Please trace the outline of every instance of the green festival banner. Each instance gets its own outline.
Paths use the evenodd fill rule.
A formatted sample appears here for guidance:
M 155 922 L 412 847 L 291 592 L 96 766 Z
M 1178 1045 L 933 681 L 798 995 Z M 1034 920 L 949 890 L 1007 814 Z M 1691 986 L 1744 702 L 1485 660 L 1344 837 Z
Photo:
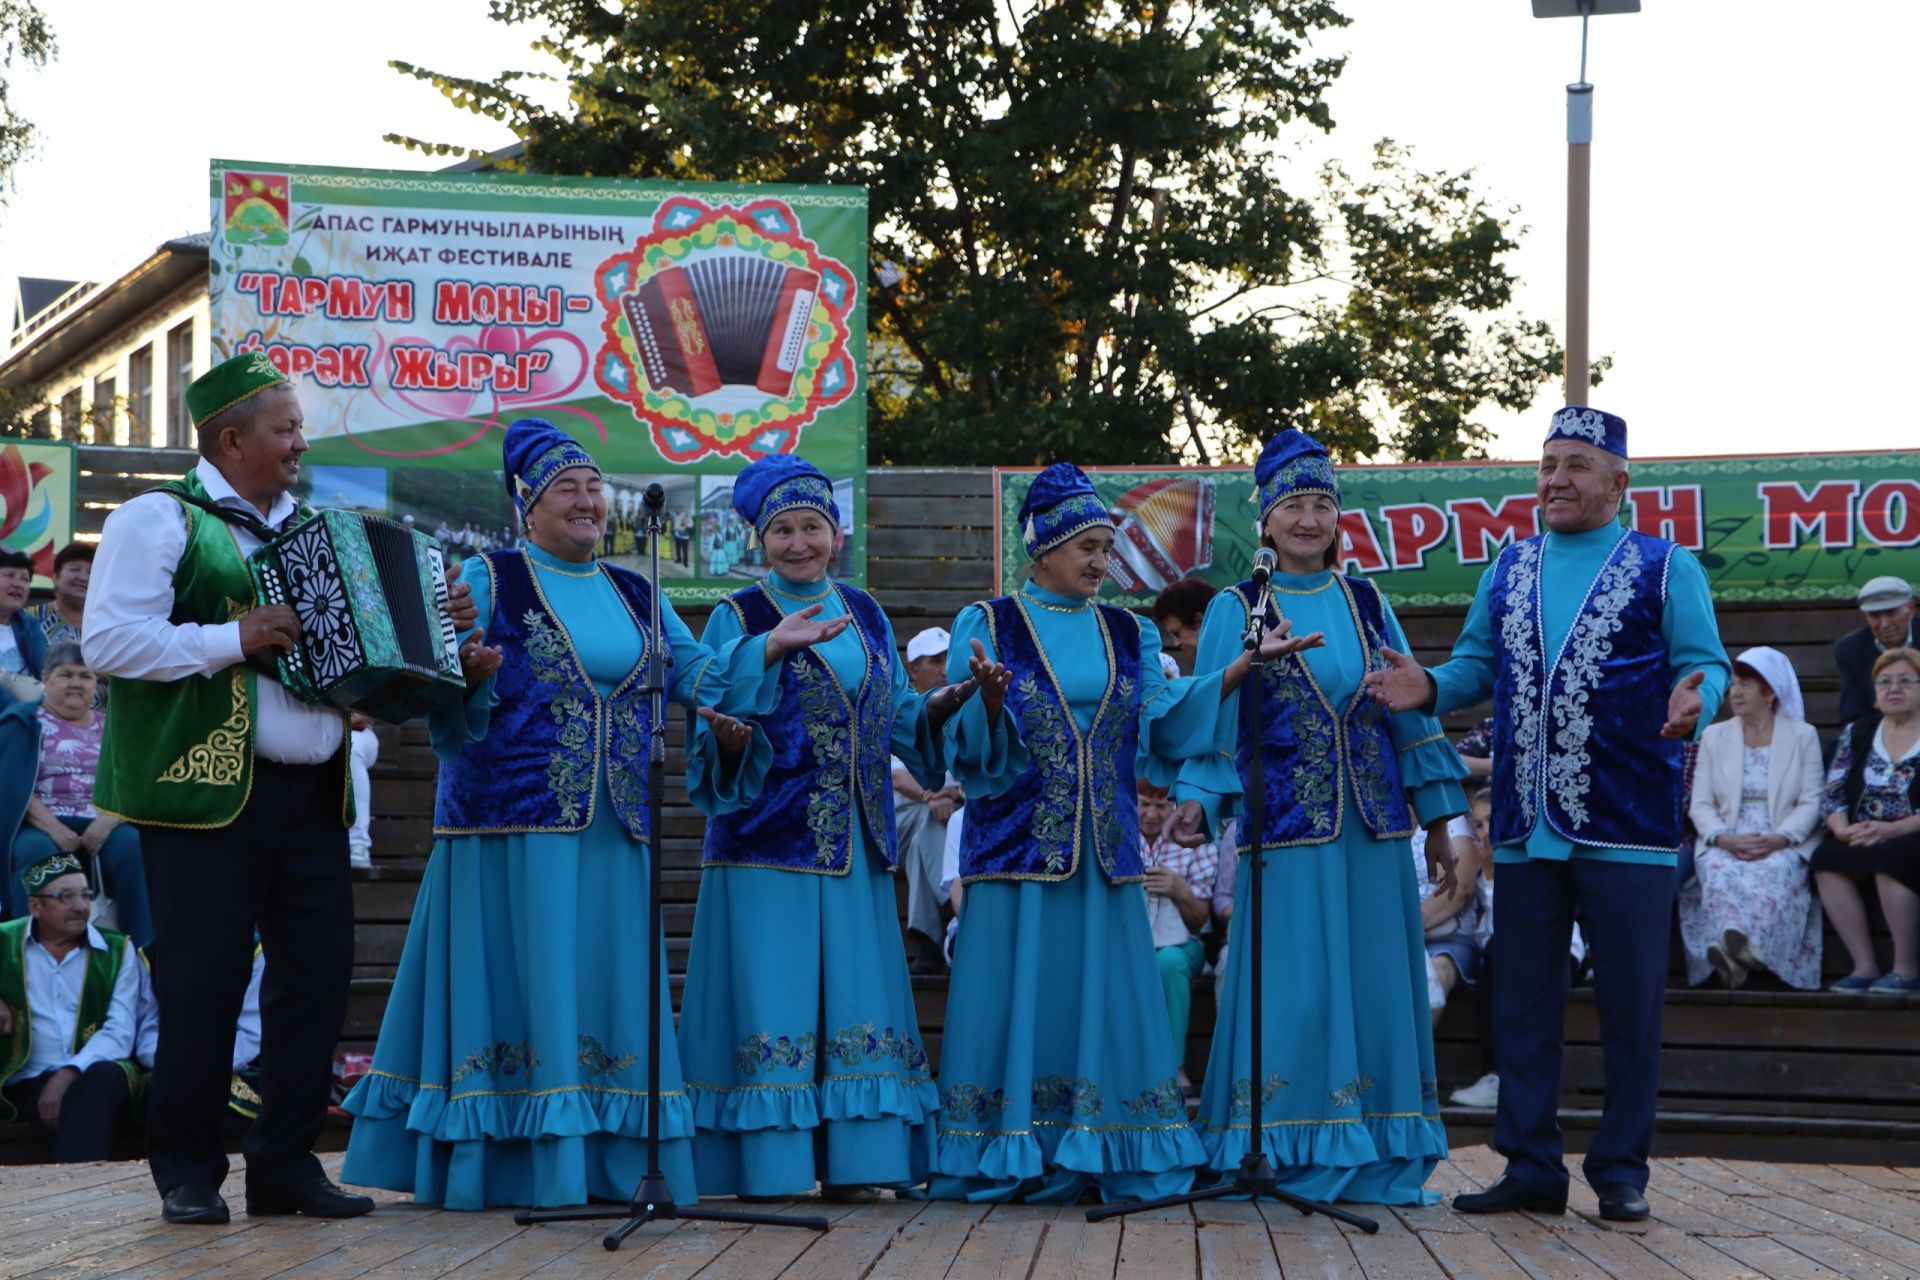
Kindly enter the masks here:
M 1701 559 L 1720 601 L 1851 600 L 1864 580 L 1887 573 L 1920 582 L 1920 453 L 1876 452 L 1634 461 L 1623 514 L 1628 524 L 1685 545 Z M 1460 463 L 1342 467 L 1341 555 L 1345 571 L 1373 578 L 1396 605 L 1458 606 L 1470 603 L 1481 575 L 1503 544 L 1538 533 L 1533 463 Z M 1117 521 L 1116 557 L 1104 595 L 1117 603 L 1144 604 L 1169 582 L 1194 575 L 1224 587 L 1247 577 L 1257 545 L 1251 470 L 1094 468 L 1088 474 Z M 1018 514 L 1036 469 L 996 469 L 996 576 L 1003 592 L 1016 589 L 1026 563 Z
M 865 583 L 865 415 L 867 199 L 855 188 L 709 185 L 508 175 L 374 171 L 215 160 L 211 167 L 211 310 L 214 358 L 259 350 L 299 383 L 311 449 L 302 470 L 313 501 L 405 518 L 461 555 L 512 543 L 512 512 L 500 474 L 500 432 L 518 417 L 543 417 L 578 438 L 606 472 L 611 517 L 603 553 L 620 563 L 643 564 L 640 495 L 651 481 L 665 487 L 670 538 L 660 540 L 662 584 L 677 601 L 714 601 L 766 572 L 752 531 L 729 510 L 733 478 L 747 462 L 774 453 L 801 453 L 833 479 L 849 538 L 834 572 Z

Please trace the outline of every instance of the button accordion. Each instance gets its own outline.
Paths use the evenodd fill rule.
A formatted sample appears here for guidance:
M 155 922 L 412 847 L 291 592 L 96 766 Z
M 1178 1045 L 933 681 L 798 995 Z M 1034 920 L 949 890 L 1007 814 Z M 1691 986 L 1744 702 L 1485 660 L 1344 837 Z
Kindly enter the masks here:
M 302 630 L 294 650 L 273 650 L 280 682 L 299 700 L 342 708 L 395 724 L 411 719 L 465 690 L 442 551 L 433 539 L 386 518 L 339 510 L 322 510 L 251 554 L 248 565 L 260 603 L 291 605 Z
M 638 349 L 642 369 L 650 386 L 698 397 L 728 386 L 749 386 L 782 400 L 790 395 L 806 344 L 821 280 L 819 274 L 748 254 L 714 254 L 660 271 L 621 301 Z

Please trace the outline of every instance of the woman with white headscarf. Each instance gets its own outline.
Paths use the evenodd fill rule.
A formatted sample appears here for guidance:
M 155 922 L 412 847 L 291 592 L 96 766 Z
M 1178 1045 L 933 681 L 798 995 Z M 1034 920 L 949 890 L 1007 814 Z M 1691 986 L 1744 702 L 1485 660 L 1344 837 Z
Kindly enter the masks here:
M 1691 819 L 1697 831 L 1696 878 L 1681 889 L 1678 906 L 1689 981 L 1697 985 L 1716 972 L 1730 989 L 1743 985 L 1752 969 L 1769 969 L 1792 987 L 1819 990 L 1823 916 L 1809 881 L 1807 861 L 1820 840 L 1821 751 L 1816 730 L 1805 721 L 1801 691 L 1790 660 L 1772 647 L 1747 649 L 1736 658 L 1726 703 L 1735 715 L 1708 728 L 1702 736 L 1691 796 Z

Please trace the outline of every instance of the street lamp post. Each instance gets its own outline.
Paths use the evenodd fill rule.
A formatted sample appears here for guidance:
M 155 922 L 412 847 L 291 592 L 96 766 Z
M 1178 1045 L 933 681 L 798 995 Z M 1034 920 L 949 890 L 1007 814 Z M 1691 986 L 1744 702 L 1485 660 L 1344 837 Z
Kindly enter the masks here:
M 1568 85 L 1566 126 L 1568 149 L 1566 242 L 1566 302 L 1564 392 L 1566 404 L 1587 403 L 1591 365 L 1589 353 L 1591 154 L 1593 85 L 1585 79 L 1590 16 L 1639 12 L 1641 0 L 1531 0 L 1535 18 L 1579 17 L 1582 22 L 1579 81 Z

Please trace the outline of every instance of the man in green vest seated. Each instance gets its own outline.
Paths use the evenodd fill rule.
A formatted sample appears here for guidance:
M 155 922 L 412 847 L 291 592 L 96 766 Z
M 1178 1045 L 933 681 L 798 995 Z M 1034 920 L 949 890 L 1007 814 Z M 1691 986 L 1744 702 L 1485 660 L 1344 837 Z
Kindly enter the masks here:
M 138 1069 L 133 1062 L 140 964 L 124 934 L 90 925 L 92 894 L 80 863 L 69 853 L 57 853 L 25 871 L 29 917 L 0 924 L 0 1096 L 0 1121 L 30 1120 L 61 1163 L 110 1159 L 115 1131 L 127 1116 Z
M 286 605 L 257 605 L 245 557 L 308 512 L 292 495 L 306 447 L 299 398 L 263 353 L 227 359 L 186 391 L 201 458 L 187 476 L 124 503 L 105 521 L 83 618 L 84 652 L 94 670 L 110 677 L 111 707 L 98 772 L 95 807 L 135 823 L 140 830 L 160 962 L 153 973 L 162 1027 L 151 1084 L 149 1158 L 167 1222 L 226 1223 L 230 1212 L 219 1190 L 229 1168 L 222 1139 L 236 1023 L 247 984 L 256 925 L 268 964 L 261 997 L 264 1105 L 245 1145 L 247 1212 L 347 1217 L 371 1211 L 372 1201 L 334 1186 L 311 1151 L 330 1101 L 332 1052 L 344 1018 L 353 951 L 353 911 L 347 837 L 351 808 L 344 713 L 301 703 L 245 659 L 296 643 L 299 621 Z

